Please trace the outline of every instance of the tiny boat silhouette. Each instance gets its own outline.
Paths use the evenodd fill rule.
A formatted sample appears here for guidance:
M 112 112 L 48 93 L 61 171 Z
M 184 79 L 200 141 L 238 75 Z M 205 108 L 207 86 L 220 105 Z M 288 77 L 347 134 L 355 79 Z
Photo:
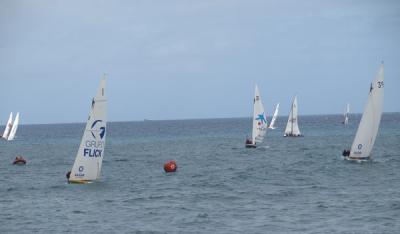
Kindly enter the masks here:
M 13 162 L 13 165 L 22 165 L 26 164 L 26 160 L 21 156 L 17 156 Z

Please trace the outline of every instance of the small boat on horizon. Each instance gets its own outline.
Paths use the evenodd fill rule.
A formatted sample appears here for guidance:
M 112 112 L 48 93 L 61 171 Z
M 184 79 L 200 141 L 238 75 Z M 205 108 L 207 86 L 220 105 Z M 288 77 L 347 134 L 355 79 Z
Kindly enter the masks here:
M 245 144 L 246 148 L 257 148 L 256 143 L 262 143 L 263 140 L 266 133 L 267 127 L 267 123 L 263 105 L 261 99 L 258 88 L 257 84 L 255 87 L 255 93 L 253 101 L 253 121 L 252 134 L 251 139 L 247 138 Z
M 384 89 L 384 66 L 383 61 L 374 81 L 370 84 L 369 91 L 368 99 L 360 122 L 352 145 L 350 150 L 343 150 L 342 155 L 344 159 L 358 161 L 367 161 L 371 159 L 371 152 L 378 132 L 382 114 L 383 109 Z
M 344 115 L 344 121 L 343 119 L 342 124 L 347 125 L 349 122 L 349 118 L 350 106 L 348 102 L 346 108 Z
M 297 96 L 295 96 L 292 102 L 291 109 L 289 115 L 288 120 L 285 131 L 284 136 L 285 137 L 297 137 L 302 136 L 298 125 L 298 111 L 297 100 Z

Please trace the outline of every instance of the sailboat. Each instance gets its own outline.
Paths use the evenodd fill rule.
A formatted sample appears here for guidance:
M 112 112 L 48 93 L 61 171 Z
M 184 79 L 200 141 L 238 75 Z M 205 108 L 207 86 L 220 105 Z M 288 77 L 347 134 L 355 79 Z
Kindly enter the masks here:
M 67 176 L 70 183 L 78 183 L 83 184 L 93 182 L 99 178 L 103 159 L 106 139 L 106 109 L 105 86 L 105 79 L 102 79 L 98 90 L 96 96 L 92 99 L 90 112 L 79 148 L 72 169 Z
M 274 125 L 276 121 L 278 115 L 279 107 L 280 104 L 278 103 L 276 106 L 274 113 L 269 126 L 270 129 L 275 129 Z
M 262 104 L 257 84 L 255 87 L 255 93 L 253 101 L 253 122 L 252 135 L 251 139 L 246 139 L 246 148 L 256 148 L 256 143 L 261 143 L 266 133 L 267 127 L 267 123 L 263 105 Z
M 19 120 L 19 112 L 18 112 L 12 125 L 12 127 L 9 133 L 7 140 L 10 141 L 14 139 L 16 134 L 17 128 L 18 130 Z
M 302 136 L 299 129 L 298 124 L 298 111 L 297 100 L 297 96 L 295 96 L 293 100 L 291 108 L 288 119 L 287 125 L 285 130 L 284 137 L 295 137 Z
M 347 104 L 345 113 L 344 114 L 344 121 L 342 123 L 345 125 L 347 125 L 349 121 L 349 118 L 350 106 L 351 105 Z
M 3 137 L 6 141 L 8 138 L 9 134 L 12 127 L 12 124 L 13 114 L 11 111 L 9 118 L 5 127 L 5 129 L 2 135 L 2 139 Z
M 368 99 L 360 122 L 358 128 L 357 132 L 350 150 L 344 150 L 342 154 L 346 160 L 366 161 L 371 158 L 371 153 L 379 128 L 382 113 L 383 109 L 384 87 L 384 66 L 382 62 L 374 81 L 370 84 Z

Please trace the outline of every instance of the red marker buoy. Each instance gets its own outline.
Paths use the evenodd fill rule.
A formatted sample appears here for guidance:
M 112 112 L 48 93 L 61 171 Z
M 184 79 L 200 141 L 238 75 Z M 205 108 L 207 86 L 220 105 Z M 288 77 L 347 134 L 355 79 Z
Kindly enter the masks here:
M 177 168 L 176 162 L 174 160 L 170 160 L 172 161 L 169 161 L 164 164 L 164 168 L 165 172 L 169 173 L 170 172 L 175 172 Z

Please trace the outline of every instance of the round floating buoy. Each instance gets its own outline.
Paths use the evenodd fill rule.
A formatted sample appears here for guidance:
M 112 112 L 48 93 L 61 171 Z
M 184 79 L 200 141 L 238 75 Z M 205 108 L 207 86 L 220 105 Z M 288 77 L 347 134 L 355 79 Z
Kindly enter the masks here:
M 170 172 L 175 172 L 177 168 L 176 162 L 174 160 L 170 160 L 172 161 L 169 161 L 164 164 L 164 168 L 165 172 L 169 173 Z

